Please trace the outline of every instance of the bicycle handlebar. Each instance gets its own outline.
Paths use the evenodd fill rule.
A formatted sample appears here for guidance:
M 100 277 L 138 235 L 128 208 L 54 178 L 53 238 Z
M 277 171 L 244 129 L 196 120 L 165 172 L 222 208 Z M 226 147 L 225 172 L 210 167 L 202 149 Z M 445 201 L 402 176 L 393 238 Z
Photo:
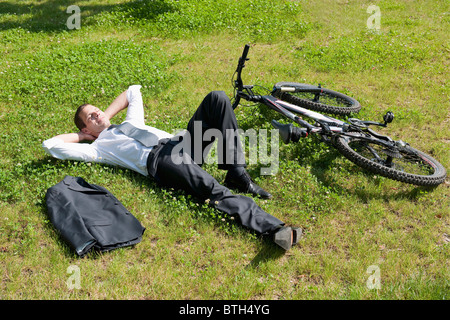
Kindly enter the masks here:
M 236 70 L 237 76 L 236 83 L 235 83 L 239 91 L 243 89 L 243 84 L 241 76 L 242 69 L 245 67 L 245 61 L 249 60 L 247 57 L 249 50 L 250 46 L 247 44 L 246 44 L 243 51 L 242 55 L 239 59 L 238 65 Z
M 238 68 L 240 72 L 245 65 L 245 61 L 248 60 L 247 57 L 249 51 L 250 45 L 246 44 L 244 47 L 243 53 L 240 59 L 239 58 L 239 63 Z M 240 66 L 240 70 L 239 68 Z
M 238 92 L 236 93 L 235 100 L 232 106 L 234 110 L 239 104 L 241 97 L 239 93 L 244 89 L 243 82 L 241 76 L 242 69 L 245 67 L 245 61 L 249 60 L 247 57 L 249 51 L 250 45 L 246 44 L 243 51 L 242 55 L 239 59 L 238 65 L 236 70 L 237 76 L 236 80 L 234 81 L 234 85 Z

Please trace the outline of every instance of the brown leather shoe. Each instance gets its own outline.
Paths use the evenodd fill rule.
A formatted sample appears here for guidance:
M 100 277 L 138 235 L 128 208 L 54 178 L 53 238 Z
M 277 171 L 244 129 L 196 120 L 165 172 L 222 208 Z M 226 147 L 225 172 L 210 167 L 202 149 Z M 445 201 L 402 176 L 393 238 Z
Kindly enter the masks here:
M 225 178 L 224 185 L 230 189 L 235 189 L 242 193 L 249 193 L 255 196 L 262 197 L 260 198 L 268 199 L 272 197 L 270 193 L 266 191 L 256 184 L 251 178 L 247 171 L 245 171 L 240 175 L 231 174 L 229 170 Z

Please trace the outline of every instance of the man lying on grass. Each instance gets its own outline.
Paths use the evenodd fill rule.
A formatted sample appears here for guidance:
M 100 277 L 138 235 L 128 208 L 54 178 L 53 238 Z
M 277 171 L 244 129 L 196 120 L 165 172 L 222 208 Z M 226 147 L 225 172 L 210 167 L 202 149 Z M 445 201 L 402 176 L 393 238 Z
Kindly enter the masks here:
M 270 194 L 254 183 L 245 169 L 244 155 L 240 143 L 239 136 L 226 134 L 231 129 L 234 133 L 239 127 L 229 99 L 224 92 L 214 91 L 206 96 L 188 123 L 187 131 L 184 136 L 174 136 L 158 129 L 145 125 L 143 103 L 139 84 L 130 87 L 116 98 L 104 112 L 90 104 L 81 105 L 77 110 L 74 119 L 79 132 L 58 135 L 43 142 L 43 147 L 51 156 L 63 160 L 73 160 L 104 163 L 128 168 L 153 179 L 161 186 L 184 190 L 202 201 L 209 199 L 209 205 L 235 218 L 244 226 L 264 236 L 271 236 L 274 242 L 287 251 L 292 245 L 296 244 L 302 233 L 301 229 L 286 226 L 283 222 L 262 210 L 251 197 L 231 193 L 229 188 L 264 198 L 271 198 Z M 203 141 L 203 135 L 208 130 L 218 130 L 222 141 L 218 141 L 223 157 L 227 161 L 218 165 L 220 169 L 228 170 L 224 183 L 227 188 L 200 167 L 208 153 L 211 143 Z M 127 108 L 126 119 L 120 126 L 112 125 L 110 121 L 115 115 Z M 93 143 L 80 143 L 85 141 Z

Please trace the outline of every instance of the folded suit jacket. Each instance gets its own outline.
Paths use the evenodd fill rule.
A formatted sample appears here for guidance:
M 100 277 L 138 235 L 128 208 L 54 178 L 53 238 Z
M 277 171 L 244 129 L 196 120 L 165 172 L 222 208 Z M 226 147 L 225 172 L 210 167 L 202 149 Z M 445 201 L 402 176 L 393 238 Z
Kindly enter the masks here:
M 73 248 L 79 256 L 83 256 L 92 249 L 96 249 L 102 252 L 139 243 L 145 230 L 141 224 L 122 204 L 114 195 L 105 188 L 94 184 L 89 184 L 82 178 L 78 177 L 66 176 L 62 181 L 47 190 L 46 197 L 47 210 L 51 222 L 60 233 L 63 239 Z

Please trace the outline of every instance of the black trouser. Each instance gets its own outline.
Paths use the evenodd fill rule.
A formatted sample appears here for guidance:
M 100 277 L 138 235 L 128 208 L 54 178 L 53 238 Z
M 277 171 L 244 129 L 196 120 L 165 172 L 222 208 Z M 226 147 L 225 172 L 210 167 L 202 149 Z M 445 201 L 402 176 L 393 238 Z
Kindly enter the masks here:
M 182 150 L 187 152 L 180 152 L 180 143 L 177 139 L 171 140 L 165 139 L 152 149 L 147 162 L 149 173 L 159 183 L 163 186 L 183 190 L 203 201 L 209 199 L 210 205 L 231 216 L 237 217 L 243 226 L 262 234 L 266 234 L 272 232 L 284 223 L 263 210 L 255 203 L 253 199 L 245 196 L 232 194 L 230 190 L 221 184 L 192 160 L 197 153 L 194 149 L 199 146 L 191 146 L 190 150 Z M 223 133 L 228 129 L 237 129 L 237 122 L 230 101 L 224 92 L 218 92 L 214 91 L 207 95 L 189 122 L 188 131 L 191 135 L 191 144 L 204 140 L 194 136 L 194 121 L 202 121 L 202 134 L 208 129 L 217 129 Z M 244 165 L 238 161 L 243 157 L 239 140 L 234 134 L 232 143 L 229 139 L 230 135 L 222 134 L 223 138 L 222 145 L 226 149 L 223 157 L 229 157 L 239 163 L 230 163 L 218 164 L 222 169 L 228 169 L 234 165 L 239 166 Z M 201 145 L 202 155 L 210 142 L 206 142 Z M 234 148 L 226 148 L 237 142 Z M 175 154 L 177 164 L 173 161 Z
M 202 165 L 212 145 L 212 141 L 217 140 L 217 147 L 218 167 L 221 169 L 229 169 L 234 166 L 245 166 L 245 158 L 239 138 L 237 121 L 229 99 L 223 91 L 213 91 L 206 96 L 190 120 L 187 128 L 191 141 L 185 146 L 191 157 L 197 164 Z M 213 135 L 217 132 L 217 136 Z

